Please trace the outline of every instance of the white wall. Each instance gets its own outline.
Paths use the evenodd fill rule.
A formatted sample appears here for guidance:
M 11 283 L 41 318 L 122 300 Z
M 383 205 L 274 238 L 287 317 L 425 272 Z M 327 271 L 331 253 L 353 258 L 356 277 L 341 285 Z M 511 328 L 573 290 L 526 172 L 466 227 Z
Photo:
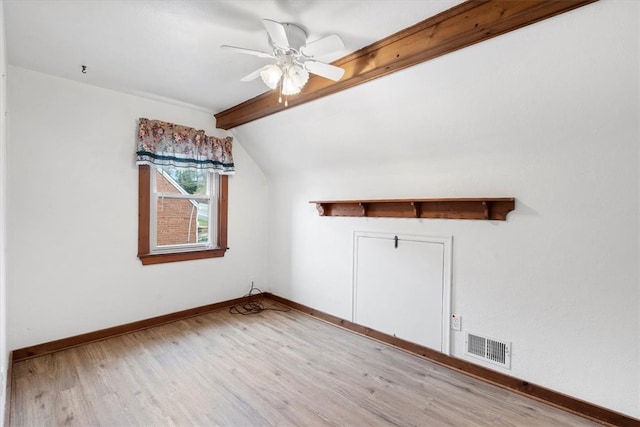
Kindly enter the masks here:
M 639 233 L 639 56 L 640 5 L 636 2 L 602 1 L 320 100 L 243 126 L 233 131 L 268 174 L 270 193 L 268 279 L 275 293 L 349 320 L 351 316 L 353 232 L 357 230 L 454 236 L 452 311 L 463 317 L 463 329 L 513 342 L 512 369 L 504 373 L 631 415 L 640 417 Z M 507 222 L 319 217 L 310 200 L 422 197 L 514 196 L 518 201 Z M 453 332 L 453 356 L 463 357 L 463 333 Z
M 137 169 L 134 162 L 138 118 L 143 117 L 168 121 L 205 130 L 208 134 L 222 136 L 210 114 L 99 88 L 10 66 L 8 89 L 9 120 L 8 151 L 8 249 L 9 347 L 13 349 L 242 296 L 250 289 L 249 275 L 255 275 L 258 287 L 265 282 L 266 221 L 259 211 L 267 205 L 267 184 L 263 174 L 238 141 L 233 144 L 237 173 L 229 179 L 229 208 L 228 243 L 231 248 L 223 258 L 144 266 L 137 260 Z
M 6 195 L 6 128 L 6 76 L 7 72 L 5 38 L 4 6 L 4 2 L 0 0 L 0 420 L 4 420 L 5 406 L 4 408 L 7 376 L 8 354 L 7 342 L 6 307 Z

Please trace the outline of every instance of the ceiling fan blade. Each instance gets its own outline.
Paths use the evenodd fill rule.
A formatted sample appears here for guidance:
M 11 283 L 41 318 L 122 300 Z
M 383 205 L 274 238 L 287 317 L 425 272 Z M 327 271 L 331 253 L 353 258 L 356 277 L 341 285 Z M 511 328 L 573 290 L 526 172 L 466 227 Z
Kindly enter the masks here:
M 308 71 L 312 73 L 331 80 L 336 81 L 340 80 L 344 73 L 344 69 L 333 65 L 322 62 L 312 60 L 308 60 L 304 62 L 304 66 Z
M 226 45 L 219 46 L 223 49 L 232 51 L 240 53 L 247 54 L 260 57 L 263 58 L 276 58 L 273 54 L 256 50 L 237 47 Z
M 335 34 L 330 35 L 314 41 L 307 44 L 301 48 L 301 52 L 304 56 L 311 57 L 322 55 L 339 51 L 344 49 L 344 44 L 341 38 Z
M 264 25 L 272 41 L 279 47 L 285 49 L 289 49 L 289 43 L 285 28 L 282 23 L 268 19 L 263 19 Z
M 241 79 L 239 80 L 243 82 L 248 82 L 254 80 L 258 78 L 262 72 L 264 70 L 271 66 L 272 65 L 268 65 L 260 68 L 254 71 Z

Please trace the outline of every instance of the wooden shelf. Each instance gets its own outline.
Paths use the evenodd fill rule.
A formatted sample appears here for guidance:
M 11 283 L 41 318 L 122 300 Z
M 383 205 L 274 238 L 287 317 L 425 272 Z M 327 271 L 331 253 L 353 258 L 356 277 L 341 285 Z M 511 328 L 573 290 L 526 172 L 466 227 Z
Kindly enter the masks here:
M 515 208 L 515 198 L 449 198 L 445 199 L 399 199 L 365 200 L 319 201 L 313 201 L 309 203 L 315 203 L 320 216 L 374 217 L 413 218 L 472 219 L 477 220 L 506 220 L 507 214 Z

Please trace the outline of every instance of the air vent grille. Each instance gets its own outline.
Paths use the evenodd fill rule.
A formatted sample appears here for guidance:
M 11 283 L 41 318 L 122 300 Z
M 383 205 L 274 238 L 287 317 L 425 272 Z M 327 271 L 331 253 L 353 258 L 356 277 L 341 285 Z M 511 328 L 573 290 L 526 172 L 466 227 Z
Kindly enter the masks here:
M 465 353 L 470 356 L 476 358 L 510 369 L 511 344 L 475 334 L 467 333 L 466 336 L 466 340 Z

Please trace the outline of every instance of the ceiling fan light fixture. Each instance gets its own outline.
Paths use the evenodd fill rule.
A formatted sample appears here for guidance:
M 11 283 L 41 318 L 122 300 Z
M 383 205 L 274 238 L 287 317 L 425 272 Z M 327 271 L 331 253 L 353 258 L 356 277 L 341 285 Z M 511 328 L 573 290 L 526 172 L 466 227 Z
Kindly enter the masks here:
M 282 69 L 276 64 L 272 64 L 265 67 L 260 73 L 260 75 L 263 81 L 269 88 L 273 89 L 277 88 L 282 77 L 283 73 Z
M 260 75 L 264 83 L 271 89 L 280 89 L 282 95 L 292 95 L 300 93 L 300 92 L 309 79 L 309 73 L 301 66 L 297 64 L 286 63 L 282 64 L 274 64 L 266 66 L 260 73 Z
M 302 67 L 296 64 L 293 64 L 286 69 L 283 75 L 282 90 L 282 94 L 287 95 L 292 95 L 300 93 L 300 92 L 307 82 L 309 78 L 309 73 Z

